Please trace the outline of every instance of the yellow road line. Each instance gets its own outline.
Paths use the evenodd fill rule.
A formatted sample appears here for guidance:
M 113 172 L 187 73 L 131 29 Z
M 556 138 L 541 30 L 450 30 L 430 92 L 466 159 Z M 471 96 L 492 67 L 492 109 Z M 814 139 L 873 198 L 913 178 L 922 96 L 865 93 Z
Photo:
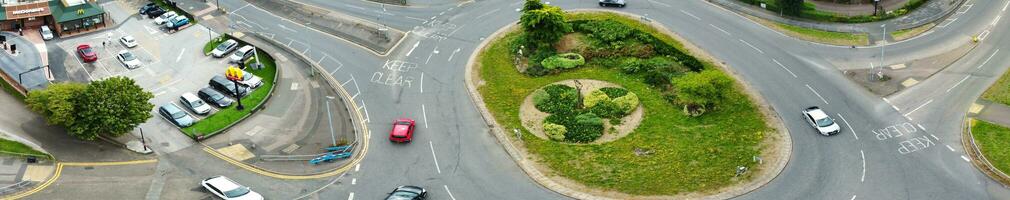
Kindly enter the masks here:
M 31 190 L 21 193 L 19 193 L 13 196 L 3 198 L 4 200 L 11 199 L 18 199 L 23 198 L 38 192 L 44 189 L 57 180 L 61 174 L 64 165 L 62 163 L 58 163 L 54 174 L 47 180 L 40 185 L 36 187 Z
M 146 160 L 138 160 L 128 161 L 106 162 L 69 162 L 61 163 L 62 165 L 69 166 L 108 166 L 125 165 L 142 164 L 153 163 L 157 162 L 157 159 L 150 159 Z

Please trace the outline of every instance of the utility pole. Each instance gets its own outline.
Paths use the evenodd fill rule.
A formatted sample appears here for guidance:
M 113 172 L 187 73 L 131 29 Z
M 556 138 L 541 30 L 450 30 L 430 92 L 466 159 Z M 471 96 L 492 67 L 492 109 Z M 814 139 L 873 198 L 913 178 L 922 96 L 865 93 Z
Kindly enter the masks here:
M 881 25 L 881 26 L 883 29 L 882 34 L 882 38 L 881 38 L 883 43 L 881 44 L 881 48 L 880 65 L 883 65 L 880 67 L 883 67 L 884 63 L 885 49 L 886 43 L 887 45 L 886 36 L 886 24 L 887 23 Z M 877 72 L 878 74 L 878 79 L 882 79 L 882 68 L 881 70 Z

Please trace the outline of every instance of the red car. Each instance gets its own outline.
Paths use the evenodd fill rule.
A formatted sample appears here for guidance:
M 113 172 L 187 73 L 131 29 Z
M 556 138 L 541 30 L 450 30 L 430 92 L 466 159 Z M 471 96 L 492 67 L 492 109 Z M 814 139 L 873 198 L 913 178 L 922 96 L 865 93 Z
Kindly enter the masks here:
M 407 118 L 402 118 L 394 121 L 392 129 L 389 137 L 390 141 L 397 142 L 411 142 L 413 134 L 415 125 L 415 121 L 411 119 Z
M 97 54 L 91 46 L 86 44 L 82 44 L 77 47 L 77 51 L 79 55 L 83 60 L 85 62 L 93 62 L 97 61 L 98 57 Z

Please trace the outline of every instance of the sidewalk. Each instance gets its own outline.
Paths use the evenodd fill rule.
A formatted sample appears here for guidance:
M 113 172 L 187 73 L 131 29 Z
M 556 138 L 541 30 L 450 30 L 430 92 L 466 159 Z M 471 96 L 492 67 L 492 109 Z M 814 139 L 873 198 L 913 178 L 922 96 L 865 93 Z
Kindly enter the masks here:
M 871 43 L 885 39 L 880 33 L 882 24 L 887 24 L 887 30 L 899 30 L 913 28 L 945 18 L 955 11 L 965 0 L 936 0 L 930 1 L 906 15 L 882 21 L 854 24 L 849 24 L 825 22 L 817 22 L 804 20 L 786 16 L 782 16 L 775 12 L 769 11 L 756 6 L 747 4 L 737 0 L 708 0 L 712 3 L 732 11 L 790 25 L 826 31 L 853 33 L 869 33 L 870 37 Z M 894 41 L 890 38 L 885 38 L 889 41 Z
M 264 109 L 256 113 L 223 134 L 201 141 L 222 154 L 264 170 L 287 175 L 309 175 L 327 172 L 342 166 L 351 159 L 346 159 L 315 165 L 308 164 L 308 160 L 326 152 L 323 148 L 332 146 L 335 139 L 337 143 L 351 143 L 356 139 L 350 115 L 345 105 L 333 90 L 321 78 L 308 76 L 311 66 L 299 61 L 297 57 L 255 36 L 243 34 L 234 34 L 239 38 L 267 52 L 275 58 L 279 73 L 271 99 L 266 104 Z
M 993 123 L 998 124 L 1005 127 L 1010 127 L 1010 106 L 985 100 L 979 98 L 970 108 L 968 113 L 968 117 L 973 117 L 985 121 Z

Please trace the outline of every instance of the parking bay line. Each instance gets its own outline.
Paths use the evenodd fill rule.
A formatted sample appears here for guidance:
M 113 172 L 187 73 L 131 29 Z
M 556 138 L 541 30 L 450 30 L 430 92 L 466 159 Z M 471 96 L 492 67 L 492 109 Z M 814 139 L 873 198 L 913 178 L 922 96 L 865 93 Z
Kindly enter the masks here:
M 186 48 L 183 48 L 180 52 L 175 61 L 177 64 L 181 59 L 181 58 L 184 54 L 186 50 Z

